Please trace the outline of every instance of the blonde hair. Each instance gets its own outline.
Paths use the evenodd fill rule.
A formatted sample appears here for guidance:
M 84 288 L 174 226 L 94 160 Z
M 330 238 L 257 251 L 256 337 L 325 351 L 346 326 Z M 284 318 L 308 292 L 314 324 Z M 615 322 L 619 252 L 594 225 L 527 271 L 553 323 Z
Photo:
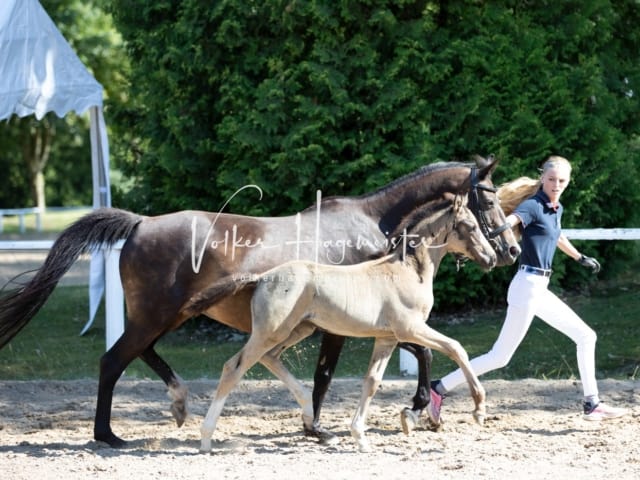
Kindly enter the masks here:
M 497 195 L 501 206 L 506 216 L 510 215 L 521 202 L 534 195 L 540 187 L 540 180 L 524 176 L 501 185 L 498 189 Z
M 543 175 L 547 171 L 554 168 L 564 167 L 568 169 L 570 175 L 572 168 L 570 162 L 566 158 L 554 155 L 547 158 L 542 167 L 541 171 Z

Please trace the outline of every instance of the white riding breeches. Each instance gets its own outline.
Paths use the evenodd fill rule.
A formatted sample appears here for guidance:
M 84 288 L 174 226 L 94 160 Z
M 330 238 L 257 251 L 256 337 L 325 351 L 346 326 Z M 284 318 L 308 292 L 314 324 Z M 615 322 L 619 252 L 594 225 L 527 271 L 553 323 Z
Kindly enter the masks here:
M 578 315 L 559 298 L 548 289 L 549 278 L 519 270 L 510 283 L 507 299 L 508 306 L 505 320 L 497 340 L 490 351 L 471 360 L 471 364 L 475 372 L 479 376 L 489 371 L 506 366 L 522 341 L 532 322 L 535 315 L 574 341 L 577 348 L 577 363 L 585 397 L 598 396 L 598 391 L 595 376 L 595 358 L 596 334 Z M 458 369 L 441 379 L 445 391 L 450 391 L 466 381 L 462 370 Z

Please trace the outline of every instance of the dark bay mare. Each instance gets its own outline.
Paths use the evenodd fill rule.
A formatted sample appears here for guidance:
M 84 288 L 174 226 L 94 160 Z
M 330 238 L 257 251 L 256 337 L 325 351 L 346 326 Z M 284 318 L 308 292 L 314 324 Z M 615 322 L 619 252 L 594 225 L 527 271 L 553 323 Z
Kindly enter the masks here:
M 491 177 L 498 160 L 476 157 L 474 163 L 443 162 L 425 166 L 372 193 L 354 197 L 332 197 L 294 216 L 267 218 L 198 211 L 183 211 L 149 218 L 119 209 L 99 209 L 84 216 L 61 233 L 51 249 L 43 265 L 28 283 L 0 298 L 0 348 L 7 344 L 41 308 L 63 275 L 81 254 L 125 239 L 120 259 L 120 272 L 127 308 L 127 321 L 123 335 L 101 358 L 94 433 L 94 439 L 122 448 L 126 443 L 111 430 L 111 409 L 115 384 L 131 361 L 140 357 L 167 384 L 172 400 L 171 411 L 180 427 L 186 418 L 187 388 L 183 381 L 155 351 L 155 344 L 163 335 L 184 323 L 192 315 L 179 310 L 186 301 L 218 279 L 226 276 L 261 273 L 289 260 L 303 259 L 332 264 L 353 264 L 379 257 L 387 252 L 389 243 L 397 240 L 390 237 L 404 218 L 421 205 L 445 194 L 469 194 L 469 206 L 496 252 L 499 265 L 513 264 L 520 251 L 497 200 Z M 315 423 L 309 434 L 324 435 L 319 423 L 320 405 L 328 388 L 344 339 L 338 336 L 324 335 L 313 392 Z M 250 291 L 220 300 L 202 313 L 222 323 L 246 332 L 251 328 Z M 402 344 L 417 356 L 420 370 L 418 390 L 414 399 L 414 408 L 421 411 L 430 400 L 426 377 L 431 352 L 416 345 Z

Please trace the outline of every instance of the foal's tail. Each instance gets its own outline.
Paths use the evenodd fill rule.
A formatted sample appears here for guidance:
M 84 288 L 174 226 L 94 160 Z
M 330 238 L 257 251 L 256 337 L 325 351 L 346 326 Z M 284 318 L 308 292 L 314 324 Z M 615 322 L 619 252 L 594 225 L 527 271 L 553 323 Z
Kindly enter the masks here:
M 246 288 L 254 288 L 258 282 L 260 276 L 253 274 L 233 274 L 221 278 L 213 283 L 205 289 L 197 293 L 187 300 L 180 310 L 180 313 L 184 315 L 188 318 L 198 315 L 205 311 L 224 298 L 233 295 Z
M 103 208 L 90 212 L 63 231 L 54 243 L 44 263 L 31 280 L 20 288 L 5 295 L 0 295 L 0 348 L 10 341 L 33 317 L 43 305 L 59 281 L 81 254 L 90 252 L 103 245 L 110 246 L 119 240 L 127 238 L 144 217 L 126 211 L 110 208 Z

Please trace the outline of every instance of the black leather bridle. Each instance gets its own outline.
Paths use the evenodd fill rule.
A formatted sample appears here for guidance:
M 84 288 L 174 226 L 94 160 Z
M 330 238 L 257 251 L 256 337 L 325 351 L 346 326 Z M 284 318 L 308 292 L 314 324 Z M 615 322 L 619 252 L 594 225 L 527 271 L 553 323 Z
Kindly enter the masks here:
M 486 210 L 482 209 L 478 191 L 481 190 L 493 193 L 497 192 L 496 188 L 483 185 L 479 183 L 477 167 L 471 167 L 470 182 L 470 189 L 468 205 L 477 220 L 483 235 L 490 243 L 495 250 L 499 245 L 496 239 L 499 235 L 511 227 L 508 222 L 492 230 L 485 214 Z M 462 255 L 455 254 L 457 271 L 461 268 L 468 259 Z
M 506 221 L 503 225 L 491 230 L 485 214 L 485 210 L 482 209 L 478 191 L 482 190 L 494 193 L 498 192 L 496 188 L 479 184 L 477 169 L 477 167 L 471 167 L 470 182 L 471 183 L 469 202 L 469 207 L 476 217 L 483 234 L 489 241 L 495 242 L 495 238 L 511 227 Z

